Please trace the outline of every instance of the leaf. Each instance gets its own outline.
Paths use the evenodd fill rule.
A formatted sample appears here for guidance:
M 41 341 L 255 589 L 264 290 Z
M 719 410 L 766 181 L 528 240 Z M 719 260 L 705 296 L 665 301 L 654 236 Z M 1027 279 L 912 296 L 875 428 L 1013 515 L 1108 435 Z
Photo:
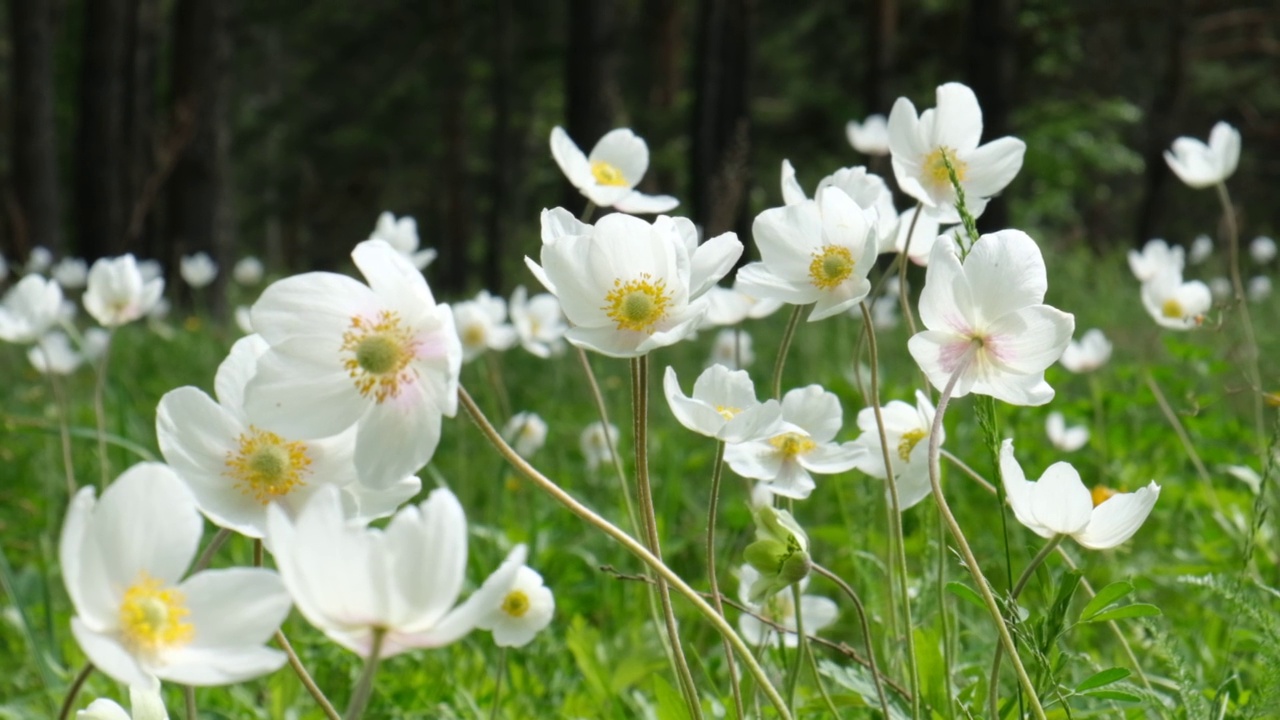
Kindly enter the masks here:
M 1131 673 L 1128 669 L 1116 667 L 1098 672 L 1081 683 L 1075 688 L 1076 692 L 1083 692 L 1107 685 L 1128 677 Z
M 986 611 L 986 605 L 978 593 L 967 585 L 959 581 L 952 581 L 947 583 L 946 587 L 947 591 L 959 598 L 968 602 L 981 610 Z
M 1084 622 L 1096 623 L 1129 618 L 1159 616 L 1163 614 L 1158 607 L 1145 603 L 1132 604 L 1104 611 L 1089 618 Z
M 1098 690 L 1083 694 L 1087 696 L 1099 699 L 1138 703 L 1143 700 L 1138 696 L 1130 693 L 1115 690 Z
M 1089 601 L 1081 612 L 1081 621 L 1087 621 L 1107 607 L 1130 593 L 1134 590 L 1134 586 L 1126 581 L 1119 581 L 1106 586 L 1099 591 L 1094 598 Z
M 689 720 L 689 713 L 684 698 L 661 676 L 655 675 L 653 679 L 657 704 L 657 716 L 659 720 Z

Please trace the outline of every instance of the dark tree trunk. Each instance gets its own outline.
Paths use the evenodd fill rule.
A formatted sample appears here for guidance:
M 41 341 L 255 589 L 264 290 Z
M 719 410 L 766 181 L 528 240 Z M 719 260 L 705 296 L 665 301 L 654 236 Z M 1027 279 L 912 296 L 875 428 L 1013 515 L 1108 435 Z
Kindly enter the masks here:
M 61 251 L 60 207 L 54 102 L 55 90 L 53 72 L 54 0 L 27 0 L 9 2 L 13 51 L 12 82 L 13 134 L 11 147 L 13 167 L 11 184 L 15 192 L 18 210 L 12 226 L 20 231 L 14 239 L 17 253 L 24 257 L 31 247 L 41 245 Z
M 686 116 L 676 112 L 676 102 L 686 77 L 681 71 L 683 4 L 677 0 L 646 0 L 642 12 L 649 26 L 646 36 L 646 45 L 650 50 L 649 65 L 651 77 L 647 97 L 645 133 L 653 133 L 652 137 L 674 138 L 687 131 Z M 686 168 L 664 166 L 654 167 L 652 163 L 642 185 L 643 191 L 653 194 L 671 194 L 680 196 L 678 181 Z M 680 208 L 677 213 L 688 213 L 687 208 Z
M 1150 109 L 1146 114 L 1146 143 L 1143 151 L 1145 168 L 1143 197 L 1139 212 L 1134 243 L 1138 247 L 1149 238 L 1160 235 L 1164 196 L 1170 172 L 1163 158 L 1163 152 L 1170 145 L 1176 134 L 1174 122 L 1179 110 L 1184 103 L 1189 55 L 1190 15 L 1186 0 L 1170 0 L 1163 17 L 1167 25 L 1167 37 L 1165 67 Z
M 155 164 L 157 134 L 156 129 L 156 90 L 161 13 L 159 0 L 130 0 L 129 41 L 127 47 L 127 105 L 125 109 L 124 134 L 127 174 L 124 190 L 126 230 L 123 249 L 150 256 L 155 253 L 154 222 L 149 222 L 156 199 Z
M 440 4 L 443 16 L 437 32 L 441 33 L 443 52 L 440 66 L 443 70 L 442 93 L 443 112 L 442 133 L 444 142 L 441 175 L 447 185 L 441 189 L 444 199 L 444 241 L 440 248 L 440 262 L 444 270 L 442 284 L 445 290 L 456 293 L 464 290 L 472 276 L 472 262 L 469 255 L 470 239 L 470 213 L 468 193 L 466 91 L 467 87 L 465 21 L 458 0 L 446 0 Z
M 873 0 L 868 25 L 868 34 L 866 48 L 866 71 L 863 82 L 864 100 L 866 104 L 866 114 L 882 114 L 887 116 L 890 109 L 890 90 L 893 86 L 893 58 L 898 19 L 897 0 Z
M 976 95 L 982 108 L 984 129 L 983 142 L 1011 134 L 1011 116 L 1016 88 L 1018 0 L 971 0 L 969 17 L 969 83 Z M 978 221 L 980 230 L 984 232 L 999 230 L 1009 226 L 1008 198 L 992 200 Z
M 189 114 L 194 124 L 190 138 L 177 158 L 168 187 L 166 233 L 173 246 L 169 261 L 171 279 L 180 256 L 201 251 L 207 252 L 219 265 L 218 279 L 203 294 L 210 300 L 212 312 L 220 316 L 225 312 L 224 289 L 232 258 L 232 226 L 230 214 L 228 185 L 230 180 L 228 110 L 230 70 L 229 3 L 224 0 L 180 0 L 176 6 L 173 45 L 173 96 L 177 115 Z
M 85 2 L 83 50 L 80 78 L 80 99 L 76 162 L 76 220 L 79 254 L 89 260 L 121 252 L 125 227 L 124 190 L 126 177 L 124 144 L 126 48 L 129 35 L 129 8 L 127 0 L 89 0 Z
M 708 237 L 736 229 L 743 238 L 749 237 L 746 209 L 746 190 L 749 185 L 750 131 L 749 100 L 750 36 L 751 0 L 703 0 L 699 10 L 691 163 L 692 177 L 690 197 L 693 216 Z
M 566 132 L 588 154 L 596 141 L 613 127 L 621 113 L 621 100 L 617 80 L 619 57 L 618 16 L 620 9 L 618 0 L 569 0 L 569 28 L 566 71 Z M 587 200 L 565 181 L 564 206 L 574 212 L 583 207 Z
M 493 292 L 502 292 L 506 237 L 514 184 L 514 146 L 511 129 L 511 102 L 514 48 L 514 39 L 512 31 L 512 0 L 494 0 L 494 15 L 492 59 L 493 63 L 492 96 L 494 119 L 491 138 L 492 157 L 491 161 L 486 253 L 487 260 L 482 269 L 482 283 Z

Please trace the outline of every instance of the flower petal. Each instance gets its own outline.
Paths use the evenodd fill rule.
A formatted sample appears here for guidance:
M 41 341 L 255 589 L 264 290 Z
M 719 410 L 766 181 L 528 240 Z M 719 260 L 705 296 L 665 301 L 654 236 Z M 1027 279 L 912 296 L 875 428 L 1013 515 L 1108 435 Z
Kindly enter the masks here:
M 1114 495 L 1093 509 L 1091 520 L 1085 528 L 1074 536 L 1077 542 L 1090 549 L 1105 549 L 1114 547 L 1126 541 L 1134 535 L 1149 515 L 1159 495 L 1161 487 L 1152 481 L 1149 485 L 1133 493 L 1122 493 Z

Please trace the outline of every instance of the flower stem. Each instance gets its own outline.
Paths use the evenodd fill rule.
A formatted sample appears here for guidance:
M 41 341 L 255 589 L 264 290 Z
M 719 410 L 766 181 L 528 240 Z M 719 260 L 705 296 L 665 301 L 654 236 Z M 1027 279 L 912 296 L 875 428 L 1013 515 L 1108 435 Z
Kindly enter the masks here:
M 1144 367 L 1142 373 L 1145 382 L 1156 400 L 1161 411 L 1177 436 L 1193 466 L 1196 470 L 1201 482 L 1208 492 L 1209 498 L 1216 511 L 1222 512 L 1222 506 L 1217 494 L 1213 480 L 1195 448 L 1194 443 L 1149 369 Z
M 814 571 L 830 580 L 838 586 L 852 602 L 859 620 L 865 643 L 868 663 L 884 717 L 891 718 L 890 708 L 877 665 L 868 621 L 864 605 L 853 588 L 838 575 L 821 565 L 814 563 L 812 567 Z M 918 707 L 919 703 L 913 691 L 912 696 L 913 707 Z
M 386 631 L 382 628 L 375 628 L 373 632 L 372 645 L 361 674 L 354 689 L 346 711 L 342 720 L 356 720 L 362 716 L 372 694 L 373 682 L 379 664 L 382 646 Z
M 94 671 L 95 667 L 92 662 L 87 662 L 77 675 L 73 679 L 57 716 L 57 720 L 67 720 L 69 719 L 77 697 L 84 684 Z
M 946 589 L 947 531 L 945 523 L 939 512 L 937 526 L 937 539 L 938 551 L 936 577 L 943 658 L 943 675 L 945 695 L 948 700 L 947 717 L 954 718 L 953 689 L 952 685 L 953 651 L 951 639 L 951 621 Z
M 1267 436 L 1263 409 L 1262 384 L 1258 361 L 1258 345 L 1248 306 L 1240 270 L 1239 235 L 1234 209 L 1225 182 L 1220 182 L 1215 187 L 1222 207 L 1228 234 L 1228 262 L 1234 297 L 1234 304 L 1239 310 L 1245 342 L 1245 366 L 1250 384 L 1254 407 L 1254 419 L 1258 445 L 1265 446 Z
M 772 380 L 773 398 L 781 399 L 782 376 L 790 346 L 791 346 L 801 315 L 806 305 L 796 305 L 789 318 L 781 340 L 775 365 Z
M 194 574 L 203 570 L 209 567 L 214 556 L 221 547 L 232 536 L 232 531 L 225 528 L 220 528 L 203 550 L 195 563 L 190 570 L 188 574 Z
M 490 709 L 489 720 L 496 720 L 499 716 L 500 705 L 502 686 L 505 672 L 507 648 L 501 647 L 499 653 L 498 664 L 495 682 L 494 698 Z
M 1012 607 L 1016 608 L 1016 602 L 1021 592 L 1034 573 L 1053 551 L 1057 549 L 1065 536 L 1058 534 L 1048 541 L 1026 567 L 1010 591 L 1009 601 Z M 997 645 L 990 674 L 988 703 L 991 720 L 999 720 L 999 672 L 1003 655 L 1003 645 Z M 1014 611 L 1013 616 L 1017 617 Z
M 913 312 L 909 301 L 907 285 L 908 254 L 912 241 L 914 232 L 918 218 L 923 209 L 923 202 L 918 200 L 908 231 L 904 246 L 900 253 L 900 261 L 898 271 L 899 284 L 898 293 L 900 306 L 908 327 L 910 335 L 915 335 L 917 331 Z
M 794 661 L 788 678 L 787 691 L 788 702 L 794 713 L 795 707 L 795 695 L 798 682 L 804 662 L 805 655 L 808 648 L 807 635 L 804 629 L 802 606 L 802 595 L 799 583 L 793 583 L 790 588 L 792 596 L 793 610 L 795 621 L 795 631 L 798 643 Z
M 495 448 L 517 471 L 584 521 L 600 530 L 620 544 L 689 601 L 731 644 L 760 688 L 766 695 L 782 720 L 791 720 L 792 716 L 783 699 L 771 682 L 766 672 L 734 629 L 722 616 L 676 573 L 633 537 L 584 505 L 518 455 L 503 439 L 464 388 L 459 387 L 459 400 L 476 425 Z
M 110 466 L 107 449 L 104 392 L 111 347 L 114 334 L 113 330 L 108 329 L 101 356 L 97 368 L 93 400 L 97 433 L 99 463 L 100 467 L 100 489 L 104 490 L 110 481 L 111 475 Z
M 320 689 L 301 661 L 291 644 L 281 630 L 277 630 L 274 636 L 276 641 L 287 656 L 289 664 L 305 688 L 317 703 L 328 720 L 342 720 L 336 709 Z
M 717 441 L 716 453 L 713 466 L 710 497 L 708 506 L 707 536 L 706 541 L 707 567 L 713 603 L 718 614 L 724 618 L 724 610 L 720 595 L 716 566 L 716 554 L 715 533 L 718 505 L 718 498 L 721 486 L 725 445 L 724 441 Z M 733 650 L 727 638 L 722 638 L 730 681 L 733 700 L 737 718 L 745 719 L 745 712 Z
M 488 379 L 494 391 L 502 418 L 509 418 L 513 415 L 509 394 L 504 380 L 497 352 L 487 350 L 484 354 Z
M 186 685 L 182 687 L 184 699 L 185 709 L 187 720 L 198 720 L 198 711 L 197 707 L 194 686 Z
M 56 374 L 47 367 L 45 374 L 48 379 L 57 407 L 58 415 L 58 423 L 63 464 L 68 497 L 74 496 L 78 488 L 74 472 L 73 457 L 69 421 L 70 407 L 66 392 Z M 52 357 L 41 340 L 39 345 L 46 359 Z
M 621 458 L 610 438 L 608 430 L 610 423 L 606 404 L 588 357 L 580 346 L 574 346 L 586 376 L 606 440 L 606 449 L 619 481 L 622 496 L 633 533 L 641 535 L 641 526 L 631 499 L 631 493 L 626 473 L 623 467 Z
M 969 367 L 977 345 L 972 345 L 959 360 L 940 396 L 929 440 L 929 474 L 933 496 L 955 541 L 964 561 L 994 622 L 1001 641 L 1009 655 L 1022 687 L 1027 694 L 1033 715 L 1039 720 L 1047 720 L 1034 686 L 1022 663 L 998 604 L 962 530 L 951 511 L 941 490 L 939 457 L 941 428 L 946 407 L 960 377 Z

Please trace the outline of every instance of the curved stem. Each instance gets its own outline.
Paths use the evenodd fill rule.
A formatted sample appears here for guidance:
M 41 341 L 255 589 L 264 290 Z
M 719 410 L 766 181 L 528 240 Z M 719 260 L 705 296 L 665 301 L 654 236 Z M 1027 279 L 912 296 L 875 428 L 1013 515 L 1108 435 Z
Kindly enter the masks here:
M 1047 542 L 1025 568 L 1011 589 L 1009 601 L 1015 606 L 1021 592 L 1034 573 L 1052 552 L 1056 550 L 1066 536 L 1058 534 Z M 999 694 L 998 689 L 1000 668 L 1003 655 L 1003 645 L 997 645 L 990 674 L 988 703 L 991 720 L 999 720 Z
M 955 541 L 964 561 L 995 624 L 997 631 L 1031 705 L 1031 709 L 1037 720 L 1047 720 L 1034 686 L 1022 663 L 996 600 L 959 525 L 949 507 L 941 490 L 939 456 L 941 427 L 946 407 L 961 375 L 968 369 L 977 346 L 972 344 L 959 361 L 940 396 L 929 440 L 929 474 L 933 496 Z
M 1258 346 L 1240 271 L 1239 244 L 1239 234 L 1234 211 L 1225 182 L 1221 182 L 1216 185 L 1217 193 L 1222 206 L 1228 232 L 1229 268 L 1234 294 L 1234 303 L 1240 313 L 1245 340 L 1246 369 L 1250 385 L 1254 408 L 1254 420 L 1259 446 L 1265 446 L 1267 436 L 1263 409 L 1262 384 L 1258 361 Z
M 220 528 L 203 550 L 195 563 L 188 573 L 192 575 L 209 567 L 215 554 L 232 535 L 232 531 L 225 528 Z
M 287 656 L 289 664 L 305 688 L 317 703 L 328 720 L 342 720 L 336 709 L 320 689 L 301 661 L 295 650 L 282 631 L 277 630 L 274 636 L 276 641 Z
M 840 587 L 853 604 L 858 616 L 866 647 L 867 658 L 881 708 L 885 718 L 892 717 L 890 708 L 876 663 L 874 649 L 864 605 L 852 587 L 836 574 L 823 566 L 814 563 L 812 567 L 814 571 L 830 580 Z M 913 692 L 912 694 L 913 706 L 918 706 Z
M 57 716 L 57 720 L 68 720 L 77 697 L 84 684 L 94 671 L 95 667 L 92 662 L 87 662 L 81 670 L 74 678 L 70 686 Z
M 354 689 L 346 711 L 342 720 L 355 720 L 362 716 L 372 693 L 373 683 L 380 661 L 380 656 L 386 630 L 380 628 L 374 628 L 372 643 L 369 656 L 366 660 L 361 674 Z
M 500 454 L 521 474 L 581 519 L 600 530 L 620 544 L 689 601 L 731 644 L 782 720 L 792 720 L 792 716 L 783 699 L 771 682 L 766 672 L 734 629 L 722 616 L 677 574 L 633 537 L 584 505 L 528 463 L 506 443 L 463 387 L 458 390 L 460 402 L 480 430 Z
M 901 309 L 911 335 L 916 334 L 917 330 L 913 313 L 909 301 L 906 276 L 909 263 L 909 253 L 917 221 L 921 212 L 923 212 L 923 203 L 918 201 L 909 226 L 908 232 L 904 246 L 900 253 L 902 260 L 899 264 L 899 291 L 898 295 Z
M 782 376 L 789 350 L 802 313 L 807 305 L 796 305 L 789 318 L 779 347 L 772 379 L 773 398 L 781 400 Z
M 808 643 L 806 654 L 810 669 L 813 674 L 815 683 L 822 698 L 832 718 L 839 720 L 841 716 L 822 680 L 813 651 L 812 645 Z M 745 717 L 740 715 L 740 718 Z
M 104 395 L 106 377 L 114 331 L 108 328 L 107 335 L 97 369 L 93 399 L 96 425 L 97 429 L 98 451 L 100 470 L 100 490 L 105 489 L 110 482 L 111 474 L 106 441 L 106 425 Z
M 724 610 L 720 595 L 716 566 L 716 556 L 715 533 L 718 505 L 718 498 L 722 480 L 725 445 L 724 441 L 717 441 L 717 446 L 713 469 L 710 497 L 708 505 L 708 516 L 706 541 L 707 567 L 713 603 L 718 614 L 724 618 Z M 743 703 L 737 670 L 732 648 L 726 637 L 722 638 L 731 685 L 732 695 L 737 718 L 745 719 L 745 709 Z

